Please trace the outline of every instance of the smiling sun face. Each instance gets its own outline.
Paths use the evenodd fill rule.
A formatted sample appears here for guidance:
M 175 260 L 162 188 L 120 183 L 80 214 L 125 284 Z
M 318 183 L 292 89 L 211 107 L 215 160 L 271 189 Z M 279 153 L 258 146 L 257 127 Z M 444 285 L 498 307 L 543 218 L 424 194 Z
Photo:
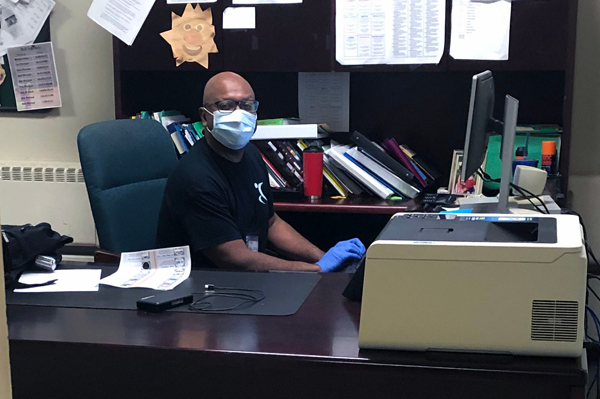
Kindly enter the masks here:
M 218 52 L 214 39 L 215 33 L 215 28 L 212 24 L 212 13 L 210 7 L 203 12 L 199 4 L 196 8 L 188 3 L 181 17 L 172 12 L 172 29 L 161 33 L 161 36 L 171 45 L 176 64 L 178 66 L 185 62 L 196 62 L 208 69 L 208 54 Z

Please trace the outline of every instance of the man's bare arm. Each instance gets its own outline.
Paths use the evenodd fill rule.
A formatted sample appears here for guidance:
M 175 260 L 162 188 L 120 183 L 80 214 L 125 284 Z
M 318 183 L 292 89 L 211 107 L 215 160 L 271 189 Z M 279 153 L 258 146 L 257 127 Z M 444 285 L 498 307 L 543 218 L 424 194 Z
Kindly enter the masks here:
M 317 264 L 298 261 L 289 261 L 261 253 L 249 250 L 243 240 L 240 239 L 231 241 L 206 249 L 203 253 L 215 264 L 221 268 L 225 268 L 247 270 L 273 270 L 296 271 L 306 271 L 321 272 L 321 268 Z
M 291 259 L 311 263 L 315 263 L 323 257 L 324 252 L 310 242 L 300 234 L 291 226 L 283 220 L 275 213 L 269 221 L 268 239 L 270 244 L 274 247 L 277 252 Z

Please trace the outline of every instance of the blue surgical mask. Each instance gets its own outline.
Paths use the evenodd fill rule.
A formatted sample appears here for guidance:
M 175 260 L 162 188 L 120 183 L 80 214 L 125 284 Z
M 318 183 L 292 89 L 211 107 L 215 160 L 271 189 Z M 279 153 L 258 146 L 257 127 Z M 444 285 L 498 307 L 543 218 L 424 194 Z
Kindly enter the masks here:
M 227 148 L 234 150 L 238 150 L 243 148 L 248 144 L 255 131 L 256 127 L 257 115 L 243 110 L 237 109 L 232 112 L 223 112 L 218 110 L 213 113 L 213 127 L 212 131 L 207 128 L 214 138 Z

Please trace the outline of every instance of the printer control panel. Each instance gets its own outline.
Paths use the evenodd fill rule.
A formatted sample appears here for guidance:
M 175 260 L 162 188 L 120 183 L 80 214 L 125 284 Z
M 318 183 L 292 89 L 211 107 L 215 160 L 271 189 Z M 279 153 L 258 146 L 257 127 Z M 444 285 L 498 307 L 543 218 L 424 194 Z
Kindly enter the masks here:
M 484 215 L 452 214 L 420 213 L 398 214 L 390 220 L 377 239 L 384 240 L 456 242 L 498 242 L 515 243 L 519 242 L 540 243 L 557 243 L 556 219 L 551 217 L 531 217 L 515 215 Z
M 455 214 L 420 213 L 413 213 L 409 214 L 404 214 L 396 216 L 396 217 L 404 219 L 417 219 L 440 220 L 468 221 L 491 222 L 529 223 L 530 222 L 538 223 L 540 218 L 534 217 L 512 216 L 509 215 L 505 216 L 467 216 Z

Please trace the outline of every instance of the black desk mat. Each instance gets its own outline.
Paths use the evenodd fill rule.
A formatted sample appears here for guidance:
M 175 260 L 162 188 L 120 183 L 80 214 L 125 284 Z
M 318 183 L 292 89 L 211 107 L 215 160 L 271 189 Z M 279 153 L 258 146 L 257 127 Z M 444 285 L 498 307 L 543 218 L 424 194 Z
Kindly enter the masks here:
M 283 316 L 295 314 L 322 277 L 315 273 L 267 272 L 248 272 L 197 270 L 192 270 L 190 277 L 171 291 L 184 294 L 195 293 L 194 299 L 201 297 L 204 291 L 204 284 L 213 284 L 218 287 L 231 287 L 247 289 L 261 290 L 265 295 L 265 299 L 255 304 L 218 314 L 266 315 L 271 316 Z M 137 310 L 136 304 L 137 300 L 161 291 L 157 291 L 143 288 L 118 288 L 101 284 L 98 292 L 33 293 L 6 292 L 6 304 L 15 305 L 23 305 L 124 310 Z M 115 272 L 118 268 L 105 266 L 99 267 L 90 264 L 90 268 L 102 269 L 102 278 Z M 213 303 L 215 307 L 227 307 L 232 303 L 223 298 L 216 298 Z M 195 312 L 188 309 L 187 304 L 167 311 L 182 312 Z

